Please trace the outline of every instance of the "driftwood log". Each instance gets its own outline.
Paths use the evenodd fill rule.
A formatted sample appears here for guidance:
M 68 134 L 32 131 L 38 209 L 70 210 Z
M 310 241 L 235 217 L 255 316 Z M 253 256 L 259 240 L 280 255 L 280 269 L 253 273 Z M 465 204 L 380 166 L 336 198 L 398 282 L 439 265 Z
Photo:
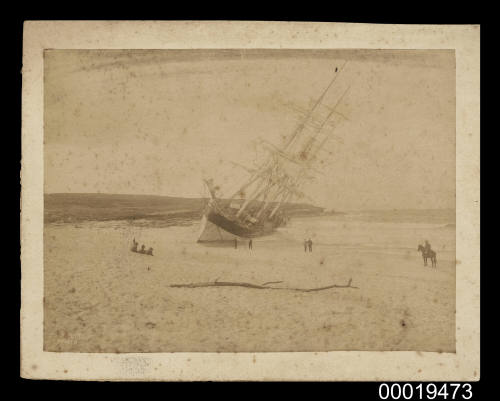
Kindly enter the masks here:
M 310 288 L 275 287 L 269 286 L 269 284 L 274 284 L 281 283 L 283 281 L 267 282 L 261 285 L 243 282 L 228 282 L 220 281 L 216 280 L 212 282 L 191 283 L 179 284 L 172 284 L 168 287 L 177 288 L 193 288 L 216 287 L 241 287 L 254 289 L 267 290 L 285 290 L 303 292 L 312 292 L 325 290 L 335 288 L 349 288 L 358 289 L 358 287 L 352 286 L 352 277 L 346 285 L 339 285 L 335 284 L 322 287 Z

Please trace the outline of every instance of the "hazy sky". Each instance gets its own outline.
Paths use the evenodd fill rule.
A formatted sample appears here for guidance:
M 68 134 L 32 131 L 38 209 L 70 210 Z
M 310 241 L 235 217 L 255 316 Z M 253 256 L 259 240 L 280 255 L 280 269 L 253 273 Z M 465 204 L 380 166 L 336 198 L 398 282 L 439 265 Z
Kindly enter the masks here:
M 267 152 L 259 146 L 259 138 L 279 145 L 296 128 L 300 115 L 296 110 L 309 108 L 333 77 L 335 68 L 348 61 L 324 103 L 332 105 L 340 92 L 350 84 L 350 89 L 338 110 L 349 119 L 340 119 L 324 154 L 321 173 L 302 189 L 319 205 L 336 209 L 455 208 L 455 59 L 453 51 L 361 51 L 339 50 L 309 51 L 260 50 L 246 51 L 186 50 L 92 51 L 55 50 L 45 52 L 45 192 L 87 192 L 149 194 L 196 197 L 206 196 L 201 178 L 212 178 L 221 186 L 223 195 L 229 195 L 248 174 L 230 162 L 251 166 Z

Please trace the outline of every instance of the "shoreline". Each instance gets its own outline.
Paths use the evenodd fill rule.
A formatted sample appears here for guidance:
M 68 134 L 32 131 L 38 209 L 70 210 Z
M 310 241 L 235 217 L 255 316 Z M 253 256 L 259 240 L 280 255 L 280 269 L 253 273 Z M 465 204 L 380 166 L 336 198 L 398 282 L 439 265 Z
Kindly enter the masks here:
M 320 244 L 316 238 L 312 253 L 303 251 L 301 235 L 311 220 L 305 217 L 289 228 L 285 236 L 254 240 L 254 249 L 249 251 L 243 243 L 236 250 L 232 247 L 205 246 L 192 242 L 198 226 L 158 228 L 88 224 L 76 229 L 73 225 L 45 225 L 44 262 L 44 350 L 59 352 L 269 352 L 292 351 L 373 350 L 454 351 L 455 321 L 455 257 L 451 248 L 449 256 L 438 252 L 438 269 L 425 267 L 416 249 L 410 252 L 381 249 L 374 251 L 354 247 L 350 249 Z M 241 282 L 259 285 L 280 280 L 279 286 L 294 288 L 311 288 L 347 284 L 350 279 L 357 289 L 335 288 L 317 292 L 269 291 L 238 287 L 172 288 L 175 284 L 218 282 Z M 349 240 L 372 233 L 383 244 L 389 244 L 401 236 L 396 224 L 389 224 L 381 233 L 368 222 L 360 228 L 347 226 Z M 143 243 L 154 248 L 154 257 L 129 252 L 129 241 L 135 235 Z M 343 239 L 343 231 L 327 226 L 318 234 Z M 438 236 L 446 235 L 454 242 L 454 230 L 438 229 Z M 419 234 L 409 231 L 404 241 L 414 242 Z

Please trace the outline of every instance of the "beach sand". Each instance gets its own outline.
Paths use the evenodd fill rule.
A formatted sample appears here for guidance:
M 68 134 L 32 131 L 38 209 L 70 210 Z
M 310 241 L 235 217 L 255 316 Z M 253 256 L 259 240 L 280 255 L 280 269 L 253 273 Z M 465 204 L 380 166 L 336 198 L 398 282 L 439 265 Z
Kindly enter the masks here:
M 45 224 L 44 240 L 44 350 L 71 352 L 242 352 L 356 350 L 403 350 L 455 352 L 455 279 L 454 228 L 436 225 L 368 223 L 337 219 L 330 227 L 324 219 L 305 218 L 293 220 L 287 228 L 271 237 L 254 239 L 252 252 L 244 242 L 235 250 L 232 244 L 211 246 L 196 243 L 198 225 L 161 228 L 140 227 L 124 222 L 89 222 L 78 224 Z M 347 284 L 350 279 L 356 288 L 336 288 L 313 292 L 281 290 L 264 290 L 238 287 L 172 288 L 171 284 L 223 281 L 247 282 L 260 285 L 267 282 L 282 282 L 268 285 L 276 287 L 308 288 Z M 438 247 L 438 268 L 425 267 L 416 248 L 424 233 Z M 155 249 L 153 257 L 129 251 L 134 236 L 142 244 Z M 313 235 L 313 253 L 304 252 L 303 243 L 306 235 Z

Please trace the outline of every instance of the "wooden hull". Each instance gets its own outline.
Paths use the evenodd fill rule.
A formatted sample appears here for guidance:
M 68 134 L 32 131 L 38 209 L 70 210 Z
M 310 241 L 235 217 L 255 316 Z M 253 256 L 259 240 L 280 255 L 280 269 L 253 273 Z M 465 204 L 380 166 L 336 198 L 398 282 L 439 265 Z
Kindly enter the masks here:
M 253 227 L 249 227 L 228 218 L 222 214 L 212 209 L 210 209 L 202 218 L 198 242 L 219 241 L 226 241 L 233 240 L 236 238 L 249 239 L 271 234 L 276 228 L 270 221 Z

